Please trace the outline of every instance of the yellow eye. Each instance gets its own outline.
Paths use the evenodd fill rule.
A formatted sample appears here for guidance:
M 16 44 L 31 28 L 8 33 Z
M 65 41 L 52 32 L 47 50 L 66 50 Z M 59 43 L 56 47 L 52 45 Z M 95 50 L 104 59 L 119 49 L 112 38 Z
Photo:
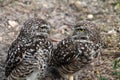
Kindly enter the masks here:
M 84 32 L 86 30 L 82 29 L 79 29 L 79 32 Z

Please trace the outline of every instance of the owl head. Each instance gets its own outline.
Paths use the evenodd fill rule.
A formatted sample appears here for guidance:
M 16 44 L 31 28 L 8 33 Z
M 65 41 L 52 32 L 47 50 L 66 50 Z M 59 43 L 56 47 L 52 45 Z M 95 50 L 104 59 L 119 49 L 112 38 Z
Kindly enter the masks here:
M 99 54 L 99 53 L 101 46 L 101 38 L 99 28 L 93 23 L 86 21 L 81 21 L 77 23 L 74 27 L 74 31 L 72 37 L 76 44 L 78 49 L 78 53 L 81 55 L 83 55 L 83 57 L 81 61 L 86 62 L 88 62 L 92 60 L 98 56 Z
M 21 30 L 21 34 L 28 37 L 41 36 L 47 37 L 50 31 L 50 26 L 47 22 L 42 19 L 37 18 L 33 18 L 28 20 L 24 23 L 24 24 Z
M 88 21 L 81 21 L 77 22 L 77 23 L 74 27 L 74 31 L 72 36 L 76 37 L 76 39 L 80 39 L 87 40 L 95 41 L 97 43 L 98 42 L 97 39 L 98 41 L 100 37 L 100 33 L 98 28 L 95 24 Z M 79 36 L 79 37 L 78 38 L 78 36 Z

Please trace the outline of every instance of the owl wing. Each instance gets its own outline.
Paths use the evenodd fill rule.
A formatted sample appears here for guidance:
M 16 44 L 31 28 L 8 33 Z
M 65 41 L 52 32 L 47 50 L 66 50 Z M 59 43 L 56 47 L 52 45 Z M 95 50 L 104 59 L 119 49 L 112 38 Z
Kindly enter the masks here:
M 9 75 L 14 68 L 18 65 L 19 65 L 23 58 L 23 54 L 25 51 L 25 50 L 22 44 L 20 44 L 17 40 L 13 42 L 8 51 L 7 59 L 6 60 L 5 73 L 6 76 L 10 76 Z
M 76 51 L 75 53 L 76 49 L 76 45 L 73 44 L 75 44 L 73 40 L 72 39 L 68 37 L 69 38 L 67 38 L 63 40 L 58 44 L 56 49 L 53 50 L 52 55 L 52 61 L 54 65 L 54 63 L 57 64 L 58 66 L 61 65 L 66 65 L 72 62 L 74 59 L 76 55 Z

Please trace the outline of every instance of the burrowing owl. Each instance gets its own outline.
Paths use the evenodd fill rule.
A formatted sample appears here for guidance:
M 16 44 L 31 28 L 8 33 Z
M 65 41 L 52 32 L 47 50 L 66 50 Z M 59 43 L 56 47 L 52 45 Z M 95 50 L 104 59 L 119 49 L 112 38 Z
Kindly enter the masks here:
M 93 62 L 94 59 L 97 58 L 101 51 L 101 41 L 100 32 L 96 25 L 90 22 L 86 21 L 80 21 L 82 22 L 78 22 L 74 27 L 73 35 L 64 39 L 65 40 L 60 41 L 56 48 L 53 50 L 51 60 L 52 65 L 56 68 L 61 76 L 68 76 L 69 78 L 69 80 L 73 80 L 73 74 L 92 62 Z
M 50 27 L 49 23 L 41 19 L 35 18 L 33 18 L 26 21 L 21 29 L 20 33 L 17 38 L 11 45 L 8 51 L 8 55 L 6 61 L 5 74 L 7 78 L 7 80 L 37 80 L 38 76 L 40 79 L 44 78 L 46 70 L 48 63 L 49 57 L 51 53 L 52 48 L 52 44 L 48 38 L 49 37 Z

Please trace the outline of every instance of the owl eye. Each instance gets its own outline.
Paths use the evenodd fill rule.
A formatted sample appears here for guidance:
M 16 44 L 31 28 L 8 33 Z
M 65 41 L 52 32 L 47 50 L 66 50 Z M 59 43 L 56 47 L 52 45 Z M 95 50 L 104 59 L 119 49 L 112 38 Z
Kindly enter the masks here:
M 49 29 L 49 26 L 47 25 L 42 25 L 41 28 L 44 29 Z
M 86 30 L 84 29 L 78 29 L 79 32 L 84 32 Z

